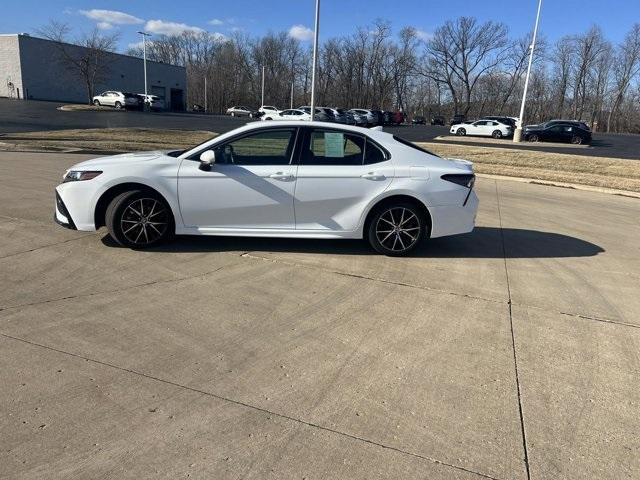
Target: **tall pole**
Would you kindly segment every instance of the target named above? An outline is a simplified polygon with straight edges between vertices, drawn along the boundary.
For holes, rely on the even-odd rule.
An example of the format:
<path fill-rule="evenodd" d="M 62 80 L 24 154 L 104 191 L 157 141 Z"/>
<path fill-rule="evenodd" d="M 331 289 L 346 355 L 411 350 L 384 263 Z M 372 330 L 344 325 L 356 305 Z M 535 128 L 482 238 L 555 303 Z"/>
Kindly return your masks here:
<path fill-rule="evenodd" d="M 262 69 L 262 86 L 261 103 L 261 107 L 265 106 L 264 105 L 264 101 L 265 85 L 265 67 L 263 64 Z"/>
<path fill-rule="evenodd" d="M 294 93 L 294 81 L 292 80 L 291 86 L 290 103 L 290 109 L 293 109 Z"/>
<path fill-rule="evenodd" d="M 310 120 L 313 121 L 315 113 L 315 95 L 316 73 L 317 61 L 318 49 L 319 27 L 320 0 L 316 0 L 315 19 L 314 39 L 313 48 L 312 73 L 311 98 L 311 111 Z"/>
<path fill-rule="evenodd" d="M 204 104 L 205 114 L 207 111 L 207 77 L 205 73 L 204 82 Z"/>
<path fill-rule="evenodd" d="M 533 33 L 532 42 L 530 46 L 530 51 L 527 71 L 526 75 L 524 88 L 518 123 L 513 140 L 515 142 L 521 142 L 522 130 L 524 123 L 524 115 L 529 82 L 536 40 L 542 3 L 542 0 L 539 0 L 535 24 Z"/>
<path fill-rule="evenodd" d="M 147 88 L 147 72 L 146 49 L 146 37 L 152 35 L 143 31 L 137 32 L 142 35 L 143 41 L 143 57 L 144 79 L 144 92 L 145 96 L 143 108 L 146 110 L 148 105 L 148 100 L 147 95 L 148 93 Z"/>

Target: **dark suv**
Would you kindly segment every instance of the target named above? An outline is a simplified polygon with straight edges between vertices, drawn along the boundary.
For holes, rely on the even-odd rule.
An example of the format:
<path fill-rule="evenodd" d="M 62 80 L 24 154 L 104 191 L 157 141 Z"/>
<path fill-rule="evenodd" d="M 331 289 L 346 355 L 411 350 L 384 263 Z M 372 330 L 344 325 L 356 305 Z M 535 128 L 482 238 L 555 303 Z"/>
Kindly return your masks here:
<path fill-rule="evenodd" d="M 437 115 L 431 118 L 431 125 L 439 125 L 444 126 L 445 124 L 445 117 L 441 115 Z"/>
<path fill-rule="evenodd" d="M 552 125 L 543 124 L 539 126 L 531 126 L 526 129 L 524 133 L 524 140 L 532 142 L 544 141 L 555 142 L 569 142 L 576 145 L 583 144 L 590 144 L 592 137 L 591 132 L 577 125 L 568 123 L 552 123 Z"/>
<path fill-rule="evenodd" d="M 463 123 L 466 121 L 466 115 L 460 114 L 455 114 L 452 118 L 450 122 L 450 125 L 453 125 Z"/>

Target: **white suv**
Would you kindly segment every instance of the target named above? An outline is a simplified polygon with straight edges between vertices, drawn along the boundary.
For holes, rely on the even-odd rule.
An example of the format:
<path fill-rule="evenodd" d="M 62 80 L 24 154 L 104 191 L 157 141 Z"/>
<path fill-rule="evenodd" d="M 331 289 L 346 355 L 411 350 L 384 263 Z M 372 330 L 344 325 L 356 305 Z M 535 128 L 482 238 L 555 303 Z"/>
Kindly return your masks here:
<path fill-rule="evenodd" d="M 112 106 L 117 109 L 128 108 L 137 108 L 141 105 L 140 100 L 135 94 L 118 91 L 106 91 L 101 94 L 94 96 L 92 100 L 94 105 L 99 106 Z"/>

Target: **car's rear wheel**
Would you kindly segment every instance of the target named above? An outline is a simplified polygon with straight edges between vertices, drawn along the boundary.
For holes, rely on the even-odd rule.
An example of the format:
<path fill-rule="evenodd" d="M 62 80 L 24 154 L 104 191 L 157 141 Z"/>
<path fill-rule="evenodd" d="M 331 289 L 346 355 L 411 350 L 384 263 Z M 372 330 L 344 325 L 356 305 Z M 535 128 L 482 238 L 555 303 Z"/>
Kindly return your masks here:
<path fill-rule="evenodd" d="M 582 138 L 578 136 L 573 136 L 571 139 L 571 144 L 578 145 L 582 144 Z"/>
<path fill-rule="evenodd" d="M 157 245 L 166 241 L 171 238 L 175 230 L 173 217 L 169 206 L 164 199 L 155 193 L 143 190 L 135 190 L 125 192 L 115 197 L 106 209 L 105 222 L 111 236 L 118 244 L 131 248 L 145 248 Z"/>
<path fill-rule="evenodd" d="M 496 130 L 492 133 L 492 137 L 498 139 L 502 138 L 502 132 L 500 130 Z"/>
<path fill-rule="evenodd" d="M 122 106 L 121 102 L 117 101 L 116 100 L 114 107 L 115 105 L 115 109 L 119 110 L 123 107 Z"/>
<path fill-rule="evenodd" d="M 534 134 L 527 136 L 527 140 L 530 142 L 539 142 L 539 136 L 535 134 Z"/>
<path fill-rule="evenodd" d="M 466 129 L 462 128 L 460 128 L 456 131 L 456 135 L 461 136 L 465 136 L 466 134 Z"/>
<path fill-rule="evenodd" d="M 93 104 L 96 106 L 100 106 L 100 101 L 96 99 L 96 100 L 93 101 Z"/>
<path fill-rule="evenodd" d="M 369 221 L 367 234 L 369 242 L 376 251 L 387 256 L 403 256 L 415 249 L 423 238 L 426 230 L 426 224 L 423 213 L 414 205 L 410 203 L 401 202 L 393 204 L 388 204 L 377 210 Z"/>

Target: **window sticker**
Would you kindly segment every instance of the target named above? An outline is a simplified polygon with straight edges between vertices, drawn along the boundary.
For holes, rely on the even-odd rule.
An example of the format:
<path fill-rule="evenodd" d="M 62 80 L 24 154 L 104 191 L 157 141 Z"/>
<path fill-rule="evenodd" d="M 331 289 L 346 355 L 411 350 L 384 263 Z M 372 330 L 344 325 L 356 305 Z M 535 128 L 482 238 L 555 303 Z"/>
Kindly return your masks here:
<path fill-rule="evenodd" d="M 324 132 L 325 153 L 324 157 L 340 158 L 344 157 L 344 133 Z"/>

